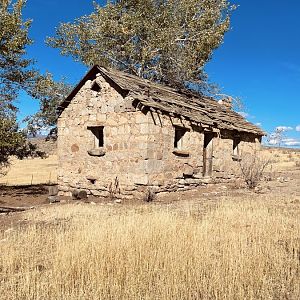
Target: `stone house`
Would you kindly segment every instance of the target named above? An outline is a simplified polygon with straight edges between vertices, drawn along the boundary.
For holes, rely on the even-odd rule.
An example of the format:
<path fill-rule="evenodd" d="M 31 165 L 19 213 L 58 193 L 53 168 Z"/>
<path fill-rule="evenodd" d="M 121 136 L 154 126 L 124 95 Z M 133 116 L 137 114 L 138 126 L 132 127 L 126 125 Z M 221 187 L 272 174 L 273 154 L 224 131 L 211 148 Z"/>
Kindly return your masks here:
<path fill-rule="evenodd" d="M 238 164 L 242 153 L 250 153 L 258 149 L 264 132 L 258 127 L 247 121 L 240 115 L 232 110 L 230 101 L 219 102 L 207 97 L 198 97 L 186 91 L 181 91 L 145 80 L 119 71 L 109 70 L 99 66 L 94 66 L 61 104 L 58 108 L 58 145 L 59 167 L 58 179 L 60 195 L 71 195 L 73 190 L 84 190 L 89 194 L 105 197 L 113 193 L 121 197 L 131 197 L 141 195 L 152 188 L 156 192 L 172 191 L 189 189 L 211 182 L 218 182 L 232 179 L 239 175 Z"/>

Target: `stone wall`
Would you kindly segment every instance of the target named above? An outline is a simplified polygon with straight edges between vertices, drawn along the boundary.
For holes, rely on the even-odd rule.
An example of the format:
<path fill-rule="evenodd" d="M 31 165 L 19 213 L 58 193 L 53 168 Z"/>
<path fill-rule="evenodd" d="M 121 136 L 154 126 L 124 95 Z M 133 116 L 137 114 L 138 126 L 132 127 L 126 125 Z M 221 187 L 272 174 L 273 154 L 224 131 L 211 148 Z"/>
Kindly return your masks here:
<path fill-rule="evenodd" d="M 260 145 L 259 141 L 252 135 L 235 135 L 233 132 L 213 130 L 212 133 L 213 137 L 212 142 L 212 176 L 209 178 L 203 175 L 203 167 L 204 161 L 203 157 L 204 141 L 204 134 L 211 132 L 209 128 L 197 126 L 189 121 L 149 111 L 150 116 L 148 144 L 148 163 L 149 185 L 155 187 L 157 191 L 166 191 L 185 190 L 204 184 L 229 180 L 233 180 L 241 175 L 238 160 L 248 153 L 253 153 L 255 149 L 259 149 Z M 177 151 L 174 148 L 175 127 L 185 128 L 186 132 L 182 139 L 182 148 Z M 238 136 L 240 140 L 239 146 L 239 156 L 234 158 L 233 151 L 233 137 Z"/>
<path fill-rule="evenodd" d="M 251 154 L 253 155 L 256 150 L 257 152 L 260 148 L 260 142 L 254 135 L 248 134 L 243 134 L 239 135 L 232 132 L 226 131 L 221 131 L 219 138 L 215 139 L 214 156 L 214 177 L 215 181 L 233 180 L 237 178 L 241 177 L 240 169 L 239 164 L 239 159 L 243 159 L 246 155 Z M 233 141 L 236 136 L 239 136 L 240 142 L 238 146 L 239 150 L 239 155 L 236 157 L 233 152 Z"/>
<path fill-rule="evenodd" d="M 83 189 L 97 196 L 108 196 L 110 192 L 118 192 L 119 186 L 125 195 L 148 183 L 148 176 L 145 170 L 147 166 L 145 159 L 147 155 L 148 117 L 134 109 L 130 99 L 124 100 L 122 96 L 105 81 L 100 76 L 96 79 L 101 87 L 101 91 L 97 92 L 91 90 L 92 82 L 88 81 L 82 88 L 69 105 L 62 113 L 58 121 L 58 141 L 59 173 L 58 180 L 61 194 L 69 195 L 73 189 Z M 94 126 L 104 126 L 104 156 L 91 156 L 88 152 L 95 148 L 94 142 L 95 138 L 92 132 L 89 128 Z"/>
<path fill-rule="evenodd" d="M 233 149 L 233 133 L 215 130 L 211 148 L 213 165 L 211 178 L 203 177 L 203 161 L 204 133 L 209 132 L 209 128 L 190 123 L 189 121 L 153 111 L 141 111 L 135 107 L 133 99 L 125 98 L 99 75 L 94 81 L 87 81 L 68 106 L 62 113 L 58 121 L 58 140 L 59 174 L 58 178 L 60 194 L 70 196 L 73 189 L 82 189 L 93 195 L 106 197 L 113 194 L 124 197 L 141 196 L 149 187 L 158 192 L 189 189 L 208 182 L 218 181 L 231 179 L 238 174 L 238 163 L 232 159 Z M 252 152 L 259 144 L 252 135 L 240 136 L 239 152 Z M 93 130 L 96 126 L 103 127 L 104 139 L 104 147 L 98 147 L 95 143 L 96 139 Z M 186 131 L 180 141 L 180 147 L 174 150 L 175 127 Z"/>

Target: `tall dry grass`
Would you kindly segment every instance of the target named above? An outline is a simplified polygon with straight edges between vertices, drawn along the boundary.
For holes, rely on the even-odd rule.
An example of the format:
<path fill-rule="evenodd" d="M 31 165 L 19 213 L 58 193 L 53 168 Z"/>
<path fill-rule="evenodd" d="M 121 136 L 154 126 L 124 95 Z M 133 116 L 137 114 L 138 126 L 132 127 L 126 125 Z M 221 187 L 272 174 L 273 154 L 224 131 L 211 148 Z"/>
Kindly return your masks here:
<path fill-rule="evenodd" d="M 286 205 L 283 199 L 266 200 L 248 200 L 236 202 L 225 200 L 214 210 L 203 216 L 198 216 L 197 211 L 189 211 L 186 215 L 151 206 L 138 207 L 134 210 L 123 207 L 116 209 L 103 206 L 67 205 L 27 214 L 27 219 L 34 220 L 32 225 L 6 232 L 0 233 L 0 299 L 177 299 L 300 299 L 299 275 L 300 231 L 299 204 L 293 203 Z"/>
<path fill-rule="evenodd" d="M 15 158 L 11 159 L 11 164 L 6 175 L 4 176 L 0 176 L 0 184 L 9 185 L 25 185 L 40 184 L 57 183 L 57 168 L 58 164 L 56 155 L 51 155 L 44 159 L 40 158 L 28 159 L 19 160 Z"/>

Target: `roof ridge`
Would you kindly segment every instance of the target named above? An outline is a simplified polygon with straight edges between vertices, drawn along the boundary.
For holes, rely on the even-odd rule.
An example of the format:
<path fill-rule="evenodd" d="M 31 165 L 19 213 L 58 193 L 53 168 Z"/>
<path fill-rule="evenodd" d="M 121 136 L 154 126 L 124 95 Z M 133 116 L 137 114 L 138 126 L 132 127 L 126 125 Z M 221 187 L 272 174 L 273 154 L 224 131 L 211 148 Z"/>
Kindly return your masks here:
<path fill-rule="evenodd" d="M 124 98 L 129 93 L 144 105 L 150 107 L 172 113 L 180 114 L 196 122 L 208 125 L 213 125 L 221 129 L 233 130 L 252 133 L 261 136 L 265 135 L 261 128 L 248 121 L 236 112 L 219 104 L 216 100 L 211 97 L 201 95 L 185 89 L 176 89 L 170 86 L 157 83 L 131 74 L 97 65 L 95 65 L 84 77 L 60 106 L 58 109 L 61 112 L 69 104 L 72 99 L 84 84 L 88 80 L 96 77 L 97 73 L 101 74 L 119 87 L 121 91 L 124 91 Z M 144 92 L 148 90 L 148 95 Z"/>

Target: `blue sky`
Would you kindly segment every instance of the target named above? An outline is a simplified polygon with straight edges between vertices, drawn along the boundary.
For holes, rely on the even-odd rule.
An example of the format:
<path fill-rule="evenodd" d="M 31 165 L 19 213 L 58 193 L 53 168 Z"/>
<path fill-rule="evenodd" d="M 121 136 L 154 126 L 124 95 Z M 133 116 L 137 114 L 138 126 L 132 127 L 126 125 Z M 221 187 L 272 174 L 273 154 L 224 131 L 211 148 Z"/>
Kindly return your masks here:
<path fill-rule="evenodd" d="M 232 30 L 226 34 L 224 44 L 216 50 L 211 61 L 206 65 L 206 70 L 210 77 L 211 81 L 220 85 L 224 93 L 241 98 L 245 107 L 244 111 L 249 121 L 260 124 L 264 130 L 270 133 L 278 126 L 284 126 L 286 130 L 287 145 L 296 146 L 298 141 L 300 146 L 300 38 L 299 30 L 300 26 L 300 1 L 296 0 L 254 0 L 250 1 L 240 0 L 234 2 L 240 5 L 232 17 Z M 60 56 L 59 51 L 48 47 L 44 43 L 45 37 L 54 35 L 55 27 L 61 22 L 71 21 L 84 14 L 89 14 L 93 8 L 92 1 L 75 0 L 71 1 L 45 0 L 28 0 L 24 14 L 25 18 L 33 19 L 30 35 L 36 43 L 28 48 L 28 55 L 36 59 L 38 68 L 43 72 L 47 70 L 54 74 L 55 78 L 67 77 L 68 81 L 74 84 L 79 81 L 86 71 L 85 67 L 79 63 L 73 62 L 72 58 Z M 38 103 L 22 93 L 19 98 L 20 115 L 19 119 L 35 112 L 38 108 Z"/>

